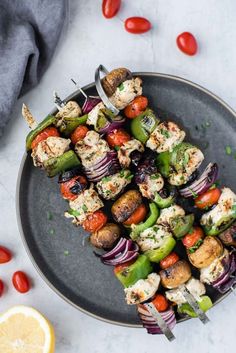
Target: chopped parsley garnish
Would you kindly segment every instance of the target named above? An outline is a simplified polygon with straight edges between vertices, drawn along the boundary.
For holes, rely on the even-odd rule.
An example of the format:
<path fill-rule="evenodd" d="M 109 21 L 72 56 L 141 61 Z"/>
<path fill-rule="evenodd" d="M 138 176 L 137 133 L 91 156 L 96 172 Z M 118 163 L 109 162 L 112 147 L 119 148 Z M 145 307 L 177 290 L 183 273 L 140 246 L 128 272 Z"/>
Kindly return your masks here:
<path fill-rule="evenodd" d="M 67 250 L 65 250 L 64 253 L 65 256 L 68 256 L 69 255 L 69 251 Z"/>
<path fill-rule="evenodd" d="M 236 217 L 236 205 L 235 203 L 232 207 L 233 215 L 233 217 Z"/>
<path fill-rule="evenodd" d="M 103 176 L 102 181 L 107 182 L 112 180 L 113 179 L 109 176 L 105 177 L 104 178 Z"/>
<path fill-rule="evenodd" d="M 124 84 L 122 82 L 119 87 L 118 85 L 118 87 L 119 91 L 123 91 L 124 89 Z"/>
<path fill-rule="evenodd" d="M 190 188 L 189 189 L 189 190 L 191 193 L 193 197 L 193 198 L 197 198 L 198 196 L 198 194 Z"/>
<path fill-rule="evenodd" d="M 225 147 L 225 150 L 227 155 L 231 155 L 232 153 L 232 149 L 229 145 Z"/>
<path fill-rule="evenodd" d="M 55 234 L 55 230 L 54 229 L 50 229 L 49 232 L 50 235 L 54 235 Z"/>
<path fill-rule="evenodd" d="M 158 174 L 152 174 L 151 176 L 150 174 L 150 179 L 153 180 L 155 180 L 159 178 L 161 176 Z"/>
<path fill-rule="evenodd" d="M 168 130 L 162 129 L 160 131 L 163 136 L 167 138 L 171 137 L 170 136 L 170 134 Z"/>
<path fill-rule="evenodd" d="M 77 217 L 81 215 L 82 214 L 78 211 L 73 209 L 69 209 L 68 212 L 69 214 L 75 217 Z"/>
<path fill-rule="evenodd" d="M 83 205 L 82 208 L 84 212 L 87 212 L 88 211 L 88 207 L 85 205 Z"/>
<path fill-rule="evenodd" d="M 125 178 L 125 179 L 129 180 L 133 180 L 132 179 L 134 175 L 132 174 L 128 174 L 130 175 L 126 175 Z"/>
<path fill-rule="evenodd" d="M 124 169 L 122 169 L 119 174 L 122 178 L 125 174 L 125 173 Z"/>
<path fill-rule="evenodd" d="M 199 247 L 203 242 L 202 238 L 201 240 L 200 238 L 195 244 L 195 245 L 189 248 L 188 249 L 189 254 L 190 253 L 194 253 Z"/>
<path fill-rule="evenodd" d="M 184 153 L 183 164 L 185 166 L 188 164 L 189 160 L 189 154 L 188 153 Z"/>
<path fill-rule="evenodd" d="M 49 211 L 47 211 L 47 218 L 48 220 L 52 220 L 53 218 L 53 216 L 51 212 Z"/>
<path fill-rule="evenodd" d="M 114 148 L 117 152 L 118 151 L 120 150 L 120 146 L 114 146 Z"/>

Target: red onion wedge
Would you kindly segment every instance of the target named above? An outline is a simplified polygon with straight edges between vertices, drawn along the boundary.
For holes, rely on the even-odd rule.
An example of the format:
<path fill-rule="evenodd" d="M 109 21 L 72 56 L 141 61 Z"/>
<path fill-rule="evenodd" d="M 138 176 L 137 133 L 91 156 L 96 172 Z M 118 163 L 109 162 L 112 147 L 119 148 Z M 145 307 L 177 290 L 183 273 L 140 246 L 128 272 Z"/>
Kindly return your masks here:
<path fill-rule="evenodd" d="M 138 249 L 139 251 L 138 245 L 131 240 L 129 239 L 121 238 L 118 243 L 112 250 L 101 256 L 101 259 L 103 263 L 108 265 L 115 266 L 135 259 L 138 255 Z"/>
<path fill-rule="evenodd" d="M 81 93 L 85 98 L 85 101 L 82 107 L 82 110 L 83 114 L 88 114 L 97 104 L 101 102 L 101 100 L 99 96 L 91 96 L 87 95 L 84 91 L 72 77 L 71 80 Z"/>
<path fill-rule="evenodd" d="M 126 119 L 122 117 L 118 115 L 119 116 L 115 116 L 112 120 L 106 122 L 108 123 L 104 127 L 99 130 L 99 133 L 103 134 L 107 134 L 111 132 L 116 129 L 118 129 L 124 126 L 125 120 Z"/>
<path fill-rule="evenodd" d="M 212 283 L 213 287 L 223 294 L 227 292 L 236 282 L 236 253 L 234 252 L 232 252 L 229 256 L 228 263 L 226 268 L 224 272 L 219 277 L 219 278 Z"/>
<path fill-rule="evenodd" d="M 144 328 L 146 328 L 148 333 L 151 334 L 163 334 L 162 330 L 161 329 L 158 325 L 155 319 L 149 311 L 141 304 L 142 305 L 138 305 L 138 312 Z M 171 330 L 175 327 L 176 323 L 176 321 L 175 314 L 172 308 L 170 308 L 164 312 L 160 312 L 160 314 L 170 330 Z"/>
<path fill-rule="evenodd" d="M 110 151 L 108 152 L 107 152 L 106 156 L 100 160 L 96 164 L 89 168 L 84 168 L 84 171 L 87 177 L 90 182 L 96 182 L 100 181 L 103 177 L 117 173 L 120 169 L 120 166 L 117 157 L 117 153 L 114 151 Z"/>
<path fill-rule="evenodd" d="M 218 165 L 215 163 L 209 163 L 208 165 L 202 174 L 199 178 L 189 185 L 179 190 L 180 195 L 186 198 L 192 197 L 196 195 L 199 195 L 203 193 L 209 189 L 216 180 L 218 175 Z"/>

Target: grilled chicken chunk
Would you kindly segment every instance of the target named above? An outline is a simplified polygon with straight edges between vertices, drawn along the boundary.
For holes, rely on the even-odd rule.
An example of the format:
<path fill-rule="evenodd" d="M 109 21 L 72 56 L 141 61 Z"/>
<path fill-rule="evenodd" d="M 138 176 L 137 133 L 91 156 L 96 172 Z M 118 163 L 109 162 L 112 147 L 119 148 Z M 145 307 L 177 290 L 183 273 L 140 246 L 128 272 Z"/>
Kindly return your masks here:
<path fill-rule="evenodd" d="M 184 260 L 180 260 L 173 265 L 164 270 L 160 271 L 161 282 L 162 286 L 169 289 L 176 288 L 182 284 L 186 283 L 191 277 L 191 270 L 189 264 Z"/>
<path fill-rule="evenodd" d="M 162 246 L 166 239 L 167 238 L 171 236 L 172 238 L 172 234 L 168 231 L 167 227 L 160 225 L 155 225 L 155 226 L 148 228 L 142 232 L 140 234 L 137 240 L 136 241 L 138 244 L 142 252 L 143 252 L 156 249 Z"/>
<path fill-rule="evenodd" d="M 134 138 L 123 144 L 118 151 L 118 159 L 120 164 L 123 168 L 127 168 L 129 167 L 131 163 L 131 159 L 130 156 L 133 151 L 137 151 L 142 152 L 144 151 L 144 147 L 142 143 Z"/>
<path fill-rule="evenodd" d="M 236 201 L 236 194 L 229 188 L 223 187 L 222 192 L 217 204 L 213 209 L 203 215 L 200 222 L 203 225 L 207 226 L 211 226 L 212 224 L 216 224 L 219 222 L 221 222 L 222 218 L 228 218 L 232 217 L 232 219 L 235 215 Z"/>
<path fill-rule="evenodd" d="M 113 95 L 109 98 L 111 102 L 117 109 L 121 110 L 125 108 L 132 101 L 138 96 L 142 95 L 142 81 L 141 79 L 137 77 L 138 78 L 133 78 L 129 80 L 124 81 L 120 86 L 116 88 L 116 90 Z"/>
<path fill-rule="evenodd" d="M 178 125 L 173 122 L 169 121 L 168 122 L 164 122 L 158 125 L 151 135 L 147 141 L 146 146 L 151 149 L 157 152 L 157 153 L 161 153 L 167 151 L 172 151 L 174 147 L 183 141 L 186 135 L 184 131 L 180 129 Z"/>
<path fill-rule="evenodd" d="M 93 213 L 103 207 L 104 205 L 97 193 L 94 189 L 93 184 L 91 184 L 90 188 L 82 192 L 75 200 L 71 201 L 69 201 L 69 204 L 71 211 L 66 212 L 65 215 L 68 218 L 73 218 L 72 222 L 76 224 L 77 225 L 81 225 L 85 220 L 89 214 Z"/>
<path fill-rule="evenodd" d="M 222 255 L 218 257 L 210 263 L 207 267 L 201 268 L 200 273 L 200 280 L 204 283 L 210 284 L 216 280 L 224 273 L 225 269 L 225 263 L 227 263 L 229 255 L 229 253 L 227 249 L 224 249 L 224 251 Z"/>
<path fill-rule="evenodd" d="M 58 157 L 62 155 L 65 152 L 69 150 L 69 146 L 71 141 L 70 139 L 61 138 L 61 137 L 60 137 L 53 136 L 49 137 L 45 140 L 41 141 L 32 151 L 31 157 L 32 155 L 34 165 L 38 167 L 43 167 L 43 163 L 49 159 L 54 157 Z"/>
<path fill-rule="evenodd" d="M 75 149 L 76 152 L 80 158 L 84 167 L 86 168 L 90 168 L 92 170 L 93 166 L 101 160 L 106 157 L 107 153 L 110 149 L 106 141 L 100 137 L 100 136 L 97 132 L 93 131 L 88 131 L 84 139 L 77 142 Z"/>
<path fill-rule="evenodd" d="M 223 247 L 221 242 L 217 238 L 210 236 L 206 236 L 203 241 L 203 242 L 197 250 L 193 253 L 188 253 L 188 256 L 189 260 L 193 265 L 194 266 L 198 268 L 203 268 L 208 266 L 216 259 L 222 255 L 223 251 Z"/>
<path fill-rule="evenodd" d="M 105 108 L 105 106 L 103 102 L 98 103 L 88 114 L 88 117 L 86 123 L 88 125 L 93 125 L 95 127 L 97 126 L 97 122 L 100 110 L 106 109 Z"/>
<path fill-rule="evenodd" d="M 151 273 L 147 278 L 148 279 L 141 279 L 139 280 L 132 286 L 124 289 L 126 297 L 126 300 L 128 305 L 137 304 L 141 303 L 149 299 L 155 294 L 159 287 L 160 281 L 160 277 L 159 275 L 155 273 Z"/>
<path fill-rule="evenodd" d="M 176 204 L 173 205 L 160 211 L 160 215 L 158 219 L 157 220 L 157 224 L 169 225 L 171 220 L 179 216 L 184 216 L 185 214 L 185 212 L 183 208 Z"/>
<path fill-rule="evenodd" d="M 150 199 L 154 199 L 155 195 L 155 193 L 159 192 L 163 187 L 164 185 L 164 181 L 162 176 L 158 173 L 154 174 L 145 176 L 145 180 L 141 183 L 138 184 L 140 192 L 141 192 L 142 196 L 147 198 Z"/>
<path fill-rule="evenodd" d="M 132 178 L 131 172 L 128 170 L 123 170 L 110 176 L 105 177 L 98 182 L 96 186 L 97 189 L 100 196 L 107 200 L 112 199 L 113 199 L 118 195 L 119 195 L 124 188 L 131 182 Z"/>
<path fill-rule="evenodd" d="M 56 115 L 57 121 L 56 125 L 59 127 L 63 124 L 63 119 L 67 117 L 75 118 L 81 116 L 82 112 L 82 111 L 78 103 L 74 101 L 68 101 L 65 106 L 60 109 Z"/>
<path fill-rule="evenodd" d="M 205 294 L 206 292 L 206 290 L 204 284 L 200 281 L 199 280 L 192 277 L 185 283 L 185 285 L 191 294 L 192 294 L 196 301 L 199 301 L 201 296 Z M 169 290 L 165 292 L 166 296 L 166 298 L 172 302 L 177 303 L 175 304 L 180 305 L 187 302 L 186 301 L 186 300 L 182 293 L 182 291 L 178 288 L 170 290 Z"/>
<path fill-rule="evenodd" d="M 111 208 L 111 210 L 114 220 L 119 223 L 126 221 L 142 202 L 142 198 L 140 193 L 136 190 L 130 190 L 125 193 L 117 200 L 114 203 Z"/>

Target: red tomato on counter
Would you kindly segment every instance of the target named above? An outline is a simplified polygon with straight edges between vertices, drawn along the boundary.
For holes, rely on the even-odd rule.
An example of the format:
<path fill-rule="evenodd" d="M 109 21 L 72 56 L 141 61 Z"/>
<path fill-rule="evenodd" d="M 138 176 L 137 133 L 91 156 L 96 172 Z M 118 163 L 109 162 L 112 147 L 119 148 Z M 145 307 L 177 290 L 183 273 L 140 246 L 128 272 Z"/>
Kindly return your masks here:
<path fill-rule="evenodd" d="M 0 278 L 0 298 L 2 296 L 4 289 L 4 284 L 2 280 Z"/>
<path fill-rule="evenodd" d="M 12 255 L 10 251 L 6 248 L 2 246 L 0 246 L 0 264 L 6 263 L 10 261 L 12 257 Z"/>
<path fill-rule="evenodd" d="M 194 36 L 189 32 L 184 32 L 179 35 L 178 36 L 176 40 L 178 48 L 183 52 L 188 55 L 192 56 L 196 54 L 198 49 L 197 41 L 196 40 Z"/>
<path fill-rule="evenodd" d="M 118 12 L 120 8 L 121 4 L 121 0 L 103 0 L 102 5 L 102 12 L 105 18 L 109 19 L 114 17 Z"/>
<path fill-rule="evenodd" d="M 30 287 L 29 279 L 28 278 L 26 274 L 22 271 L 18 271 L 14 273 L 12 277 L 12 282 L 16 290 L 21 293 L 25 293 L 29 291 Z"/>
<path fill-rule="evenodd" d="M 125 20 L 125 28 L 129 33 L 136 34 L 141 34 L 146 32 L 150 30 L 151 29 L 151 25 L 150 21 L 145 18 L 141 17 L 130 17 Z"/>

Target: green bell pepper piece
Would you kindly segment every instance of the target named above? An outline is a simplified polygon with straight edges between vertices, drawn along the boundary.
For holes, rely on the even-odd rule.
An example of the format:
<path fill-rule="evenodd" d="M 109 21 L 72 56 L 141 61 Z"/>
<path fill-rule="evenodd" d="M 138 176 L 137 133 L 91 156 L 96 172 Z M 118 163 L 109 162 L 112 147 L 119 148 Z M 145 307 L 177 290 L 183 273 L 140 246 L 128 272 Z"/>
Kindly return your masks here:
<path fill-rule="evenodd" d="M 80 162 L 77 156 L 74 151 L 70 150 L 60 156 L 51 158 L 44 162 L 44 167 L 49 177 L 53 177 L 59 173 L 63 172 L 70 169 L 74 168 L 80 165 Z"/>
<path fill-rule="evenodd" d="M 149 206 L 150 212 L 149 216 L 146 220 L 145 222 L 140 223 L 136 225 L 132 225 L 131 228 L 132 230 L 130 234 L 130 237 L 134 240 L 138 237 L 141 232 L 155 224 L 157 219 L 159 215 L 159 210 L 156 205 L 155 203 L 150 203 Z"/>
<path fill-rule="evenodd" d="M 147 108 L 147 109 L 131 121 L 131 125 L 130 126 L 132 135 L 138 140 L 143 143 L 146 143 L 150 135 L 154 130 L 158 124 L 160 120 L 157 118 L 151 109 Z"/>
<path fill-rule="evenodd" d="M 38 125 L 34 130 L 30 131 L 26 138 L 26 149 L 27 151 L 31 150 L 31 145 L 33 141 L 40 132 L 41 132 L 46 128 L 52 125 L 56 122 L 56 120 L 55 116 L 49 115 L 41 122 Z"/>
<path fill-rule="evenodd" d="M 175 218 L 173 218 L 170 222 L 170 227 L 173 233 L 177 239 L 179 239 L 186 235 L 189 232 L 193 225 L 194 219 L 194 214 L 188 214 L 190 215 L 183 216 L 179 216 Z"/>
<path fill-rule="evenodd" d="M 178 172 L 179 172 L 183 171 L 186 165 L 188 164 L 189 160 L 189 155 L 187 152 L 189 149 L 195 147 L 189 143 L 181 142 L 183 143 L 181 143 L 175 147 L 171 153 L 170 163 L 173 168 Z"/>
<path fill-rule="evenodd" d="M 59 128 L 60 132 L 66 137 L 69 137 L 71 134 L 78 126 L 86 123 L 88 116 L 86 113 L 85 115 L 84 115 L 80 117 L 64 117 L 63 120 L 62 124 Z"/>
<path fill-rule="evenodd" d="M 169 254 L 170 254 L 174 247 L 175 247 L 176 243 L 175 239 L 171 236 L 170 236 L 165 239 L 162 246 L 158 248 L 153 250 L 149 250 L 144 253 L 149 259 L 152 262 L 158 263 Z"/>
<path fill-rule="evenodd" d="M 166 152 L 160 153 L 157 157 L 156 161 L 158 170 L 159 170 L 163 177 L 168 178 L 170 175 L 172 170 L 171 161 L 171 153 L 167 151 Z"/>
<path fill-rule="evenodd" d="M 215 236 L 219 234 L 225 230 L 234 222 L 236 217 L 232 216 L 228 217 L 223 217 L 216 223 L 211 225 L 207 225 L 203 226 L 204 231 L 206 235 Z"/>
<path fill-rule="evenodd" d="M 198 317 L 194 310 L 192 308 L 188 303 L 183 303 L 185 304 L 181 304 L 178 308 L 178 312 L 181 314 L 186 314 L 193 318 L 194 318 Z M 211 301 L 210 297 L 206 296 L 202 296 L 200 301 L 198 301 L 198 304 L 201 310 L 204 312 L 208 311 L 213 305 L 212 301 Z"/>
<path fill-rule="evenodd" d="M 148 275 L 152 272 L 153 269 L 151 264 L 148 258 L 144 255 L 139 255 L 136 261 L 132 264 L 122 268 L 120 271 L 114 271 L 116 276 L 118 279 L 123 285 L 123 286 L 127 288 L 127 287 L 131 286 L 141 279 L 146 279 Z"/>
<path fill-rule="evenodd" d="M 160 196 L 160 194 L 159 193 L 155 193 L 155 197 L 153 201 L 155 202 L 157 206 L 161 209 L 169 207 L 175 202 L 176 196 L 175 192 L 174 191 L 171 195 L 171 190 L 175 191 L 174 190 L 174 188 L 170 188 L 170 194 L 169 196 L 165 198 Z"/>

